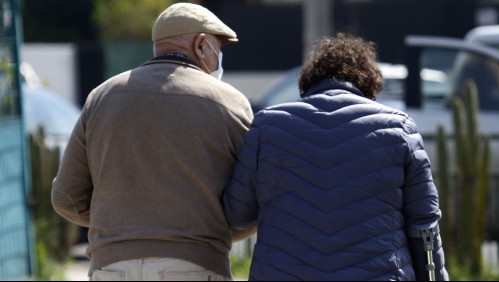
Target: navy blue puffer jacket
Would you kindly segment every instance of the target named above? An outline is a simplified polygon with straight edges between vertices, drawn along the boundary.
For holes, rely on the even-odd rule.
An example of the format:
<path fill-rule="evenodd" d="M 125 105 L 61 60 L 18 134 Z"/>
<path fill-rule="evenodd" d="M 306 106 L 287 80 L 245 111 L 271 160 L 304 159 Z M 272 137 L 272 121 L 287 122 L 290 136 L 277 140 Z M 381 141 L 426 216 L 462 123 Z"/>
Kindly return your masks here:
<path fill-rule="evenodd" d="M 250 274 L 250 280 L 403 280 L 428 279 L 424 268 L 425 260 L 422 240 L 408 239 L 405 231 L 407 226 L 427 224 L 441 219 L 437 191 L 433 182 L 428 159 L 415 124 L 406 114 L 367 99 L 351 84 L 325 80 L 310 90 L 302 100 L 266 109 L 256 115 L 252 128 L 248 133 L 230 184 L 224 193 L 223 204 L 229 224 L 239 229 L 258 224 L 258 234 Z M 447 280 L 443 252 L 438 235 L 434 252 L 438 280 Z"/>

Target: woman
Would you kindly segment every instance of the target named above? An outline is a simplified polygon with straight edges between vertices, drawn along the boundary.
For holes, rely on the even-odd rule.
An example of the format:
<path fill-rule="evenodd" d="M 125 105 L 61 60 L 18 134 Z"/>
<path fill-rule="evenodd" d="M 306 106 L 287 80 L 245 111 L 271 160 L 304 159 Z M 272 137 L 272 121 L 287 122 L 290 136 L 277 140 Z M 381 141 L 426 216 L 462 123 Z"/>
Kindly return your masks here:
<path fill-rule="evenodd" d="M 326 38 L 320 41 L 304 66 L 299 78 L 302 100 L 269 108 L 258 113 L 246 138 L 231 182 L 225 191 L 223 202 L 227 219 L 234 228 L 244 228 L 258 223 L 258 239 L 255 247 L 250 274 L 252 280 L 428 280 L 428 273 L 425 269 L 426 260 L 422 239 L 408 237 L 406 231 L 409 227 L 434 225 L 441 218 L 436 187 L 433 182 L 428 158 L 424 150 L 422 139 L 413 120 L 404 113 L 384 106 L 374 101 L 383 86 L 382 76 L 376 62 L 375 45 L 360 38 L 338 34 L 337 38 Z M 448 280 L 440 237 L 436 235 L 433 250 L 437 280 Z"/>

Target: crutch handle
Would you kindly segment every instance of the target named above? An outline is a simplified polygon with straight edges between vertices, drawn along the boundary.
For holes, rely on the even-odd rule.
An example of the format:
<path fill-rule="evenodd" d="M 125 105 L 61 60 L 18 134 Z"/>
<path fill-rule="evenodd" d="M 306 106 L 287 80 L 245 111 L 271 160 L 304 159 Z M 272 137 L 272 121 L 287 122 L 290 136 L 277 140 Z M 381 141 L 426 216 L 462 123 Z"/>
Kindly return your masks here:
<path fill-rule="evenodd" d="M 427 263 L 425 268 L 429 273 L 429 281 L 435 281 L 435 265 L 433 259 L 433 249 L 434 240 L 435 236 L 439 234 L 440 232 L 439 228 L 438 221 L 437 221 L 428 225 L 412 226 L 408 227 L 407 233 L 409 238 L 418 238 L 423 240 L 424 245 L 424 249 L 427 253 Z"/>

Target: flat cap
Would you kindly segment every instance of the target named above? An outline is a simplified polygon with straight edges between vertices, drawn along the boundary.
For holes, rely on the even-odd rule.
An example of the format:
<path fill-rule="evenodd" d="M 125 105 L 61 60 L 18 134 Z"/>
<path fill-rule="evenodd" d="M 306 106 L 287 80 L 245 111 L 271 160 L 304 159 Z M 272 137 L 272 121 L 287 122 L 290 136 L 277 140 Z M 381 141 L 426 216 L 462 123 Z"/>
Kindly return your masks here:
<path fill-rule="evenodd" d="M 225 40 L 229 42 L 237 42 L 238 40 L 236 33 L 226 25 L 215 15 L 211 11 L 200 5 L 188 3 L 178 3 L 170 6 L 161 13 L 154 24 L 152 31 L 152 40 L 155 42 L 164 38 L 180 35 L 194 33 L 207 33 L 224 37 Z"/>

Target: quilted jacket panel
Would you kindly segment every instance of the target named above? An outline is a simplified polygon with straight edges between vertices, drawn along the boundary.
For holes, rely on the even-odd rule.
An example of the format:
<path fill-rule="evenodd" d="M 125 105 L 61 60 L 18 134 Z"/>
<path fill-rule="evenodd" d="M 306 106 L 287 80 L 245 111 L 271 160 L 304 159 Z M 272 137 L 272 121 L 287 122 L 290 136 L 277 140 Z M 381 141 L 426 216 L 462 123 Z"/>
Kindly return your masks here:
<path fill-rule="evenodd" d="M 413 257 L 417 257 L 418 263 L 424 264 L 424 257 L 411 256 L 410 245 L 415 243 L 422 250 L 420 240 L 409 240 L 405 232 L 406 226 L 425 224 L 439 220 L 441 215 L 438 205 L 438 194 L 433 182 L 429 162 L 415 124 L 406 114 L 365 98 L 355 88 L 325 80 L 302 100 L 269 108 L 257 114 L 239 157 L 232 181 L 225 191 L 223 202 L 229 223 L 239 229 L 258 223 L 258 234 L 250 274 L 250 280 L 410 280 L 426 278 L 424 269 L 417 275 L 413 266 Z M 441 243 L 439 236 L 435 243 L 435 258 L 440 279 L 446 279 Z"/>

